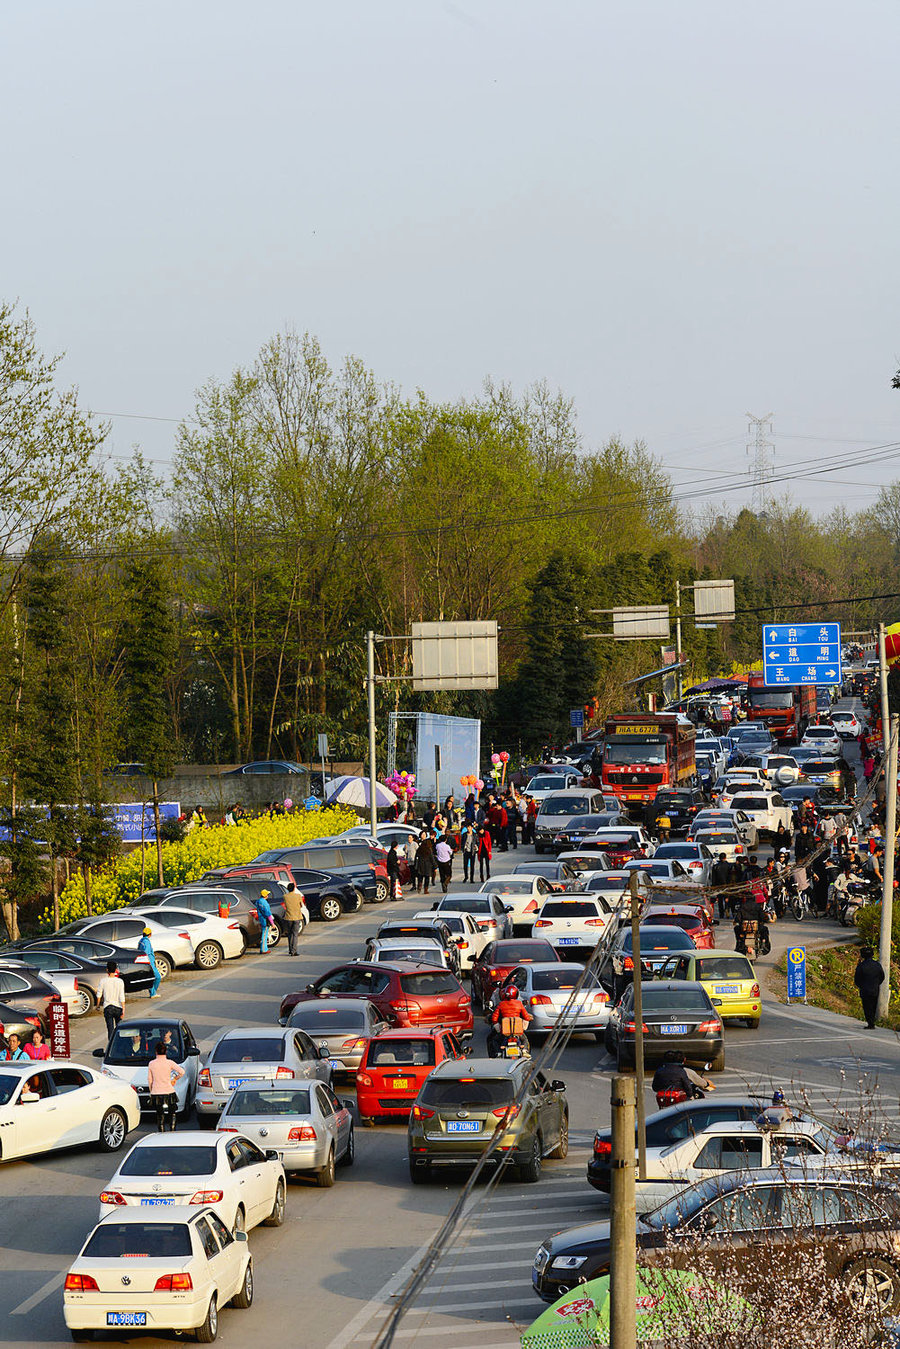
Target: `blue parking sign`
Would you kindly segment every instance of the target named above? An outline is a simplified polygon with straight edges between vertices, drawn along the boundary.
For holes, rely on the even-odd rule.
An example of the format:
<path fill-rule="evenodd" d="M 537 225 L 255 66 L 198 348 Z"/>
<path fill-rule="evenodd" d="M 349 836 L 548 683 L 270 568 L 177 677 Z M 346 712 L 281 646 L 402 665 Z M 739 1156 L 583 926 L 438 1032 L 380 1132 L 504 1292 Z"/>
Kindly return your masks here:
<path fill-rule="evenodd" d="M 791 947 L 787 953 L 787 993 L 788 1001 L 796 999 L 806 1001 L 806 953 L 804 947 Z"/>

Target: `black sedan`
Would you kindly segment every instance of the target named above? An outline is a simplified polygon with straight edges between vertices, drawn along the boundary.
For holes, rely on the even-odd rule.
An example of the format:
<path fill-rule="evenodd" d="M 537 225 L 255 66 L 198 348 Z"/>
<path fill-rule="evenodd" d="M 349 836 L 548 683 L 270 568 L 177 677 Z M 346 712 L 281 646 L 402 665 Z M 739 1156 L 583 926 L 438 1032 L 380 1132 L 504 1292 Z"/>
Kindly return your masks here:
<path fill-rule="evenodd" d="M 818 784 L 803 781 L 779 788 L 783 798 L 790 806 L 795 818 L 801 809 L 805 800 L 811 799 L 819 815 L 829 815 L 849 812 L 852 808 L 842 790 L 826 784 Z"/>
<path fill-rule="evenodd" d="M 661 789 L 648 810 L 648 827 L 654 827 L 660 815 L 664 814 L 670 819 L 672 833 L 686 833 L 695 815 L 707 805 L 703 792 L 696 788 L 676 788 L 674 789 Z"/>
<path fill-rule="evenodd" d="M 54 953 L 68 956 L 79 962 L 83 962 L 86 969 L 99 965 L 105 977 L 107 961 L 115 960 L 127 993 L 141 991 L 151 986 L 154 978 L 147 958 L 132 949 L 98 939 L 83 937 L 70 937 L 58 934 L 53 937 L 23 941 L 4 949 L 3 955 Z M 34 964 L 35 968 L 50 968 Z"/>
<path fill-rule="evenodd" d="M 31 1013 L 40 1015 L 45 1021 L 48 1017 L 50 1004 L 60 1000 L 59 992 L 53 985 L 30 969 L 25 967 L 12 969 L 8 966 L 0 967 L 0 999 Z"/>
<path fill-rule="evenodd" d="M 22 1045 L 31 1041 L 34 1030 L 41 1030 L 46 1040 L 48 1033 L 48 1019 L 36 1010 L 0 1003 L 0 1052 L 5 1052 L 7 1045 L 7 1037 L 11 1034 L 17 1034 Z"/>
<path fill-rule="evenodd" d="M 708 1064 L 712 1072 L 722 1071 L 725 1063 L 723 1022 L 702 985 L 685 981 L 659 981 L 642 986 L 643 1051 L 645 1063 L 659 1063 L 671 1049 L 681 1051 L 688 1061 L 702 1065 Z M 608 1052 L 616 1058 L 619 1071 L 635 1067 L 634 985 L 627 989 L 611 1014 L 605 1033 L 605 1045 Z"/>
<path fill-rule="evenodd" d="M 647 1147 L 662 1147 L 681 1141 L 696 1131 L 706 1129 L 710 1124 L 755 1119 L 766 1108 L 767 1102 L 761 1098 L 720 1098 L 717 1092 L 715 1098 L 687 1101 L 653 1113 L 645 1121 Z M 612 1134 L 610 1128 L 595 1132 L 592 1156 L 588 1164 L 587 1177 L 589 1184 L 598 1191 L 609 1194 L 611 1187 Z"/>
<path fill-rule="evenodd" d="M 0 951 L 3 962 L 15 961 L 43 975 L 53 983 L 55 973 L 60 972 L 73 975 L 77 980 L 80 1008 L 77 1015 L 85 1015 L 94 1009 L 99 999 L 99 986 L 107 974 L 106 961 L 98 958 L 93 959 L 52 949 L 33 949 Z M 132 961 L 126 991 L 139 991 L 151 987 L 155 978 L 148 965 L 136 965 Z"/>
<path fill-rule="evenodd" d="M 679 927 L 654 925 L 650 927 L 642 926 L 639 932 L 641 966 L 644 978 L 652 979 L 671 954 L 686 951 L 691 952 L 697 949 L 688 934 Z M 609 951 L 602 961 L 599 972 L 601 982 L 617 1001 L 633 979 L 634 967 L 631 926 L 619 930 Z"/>

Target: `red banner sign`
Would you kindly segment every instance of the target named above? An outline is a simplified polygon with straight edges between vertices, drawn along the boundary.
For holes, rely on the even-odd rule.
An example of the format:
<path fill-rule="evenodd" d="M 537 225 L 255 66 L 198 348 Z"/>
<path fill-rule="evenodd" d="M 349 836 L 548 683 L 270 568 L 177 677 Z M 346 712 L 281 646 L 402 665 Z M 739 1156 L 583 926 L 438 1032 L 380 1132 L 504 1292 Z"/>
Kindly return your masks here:
<path fill-rule="evenodd" d="M 60 1000 L 49 1003 L 49 1019 L 50 1027 L 49 1040 L 52 1058 L 67 1058 L 70 1054 L 69 1019 L 68 1008 L 64 1001 Z"/>

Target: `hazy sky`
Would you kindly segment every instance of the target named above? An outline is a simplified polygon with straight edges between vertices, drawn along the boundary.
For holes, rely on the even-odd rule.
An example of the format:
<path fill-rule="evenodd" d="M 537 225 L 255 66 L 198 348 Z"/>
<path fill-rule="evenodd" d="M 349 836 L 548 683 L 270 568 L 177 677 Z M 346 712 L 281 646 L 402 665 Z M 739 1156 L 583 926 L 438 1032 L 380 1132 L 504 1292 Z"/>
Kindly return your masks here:
<path fill-rule="evenodd" d="M 669 465 L 679 489 L 736 507 L 748 490 L 716 492 L 746 470 L 746 412 L 774 413 L 777 469 L 807 472 L 831 455 L 843 462 L 898 437 L 900 395 L 888 386 L 900 358 L 898 308 L 897 72 L 900 12 L 895 0 L 757 0 L 753 5 L 689 0 L 404 0 L 154 0 L 154 4 L 6 0 L 1 9 L 4 199 L 0 217 L 1 293 L 30 307 L 45 351 L 66 350 L 65 376 L 97 412 L 177 419 L 190 413 L 195 387 L 250 361 L 270 334 L 288 325 L 317 334 L 332 361 L 356 353 L 382 378 L 442 399 L 477 393 L 485 374 L 520 388 L 542 377 L 574 396 L 586 445 L 641 437 Z M 791 493 L 822 510 L 840 501 L 857 510 L 900 473 L 899 458 L 793 483 Z M 124 455 L 135 441 L 159 462 L 170 457 L 174 424 L 116 417 L 111 450 Z"/>

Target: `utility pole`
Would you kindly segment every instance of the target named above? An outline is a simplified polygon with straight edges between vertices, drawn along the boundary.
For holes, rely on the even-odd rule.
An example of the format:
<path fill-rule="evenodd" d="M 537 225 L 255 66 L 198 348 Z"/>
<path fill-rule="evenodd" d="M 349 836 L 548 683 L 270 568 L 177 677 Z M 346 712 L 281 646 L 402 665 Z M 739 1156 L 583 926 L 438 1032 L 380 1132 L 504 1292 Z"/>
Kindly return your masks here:
<path fill-rule="evenodd" d="M 682 636 L 681 613 L 681 582 L 676 579 L 676 658 L 677 702 L 681 702 L 683 695 L 683 682 L 681 665 L 682 661 Z"/>
<path fill-rule="evenodd" d="M 634 1148 L 635 1114 L 635 1082 L 628 1074 L 615 1074 L 611 1082 L 612 1152 L 611 1158 L 610 1229 L 611 1252 L 610 1265 L 610 1349 L 636 1349 L 636 1214 Z"/>
<path fill-rule="evenodd" d="M 635 1039 L 635 1073 L 637 1116 L 637 1133 L 639 1177 L 642 1182 L 646 1180 L 646 1139 L 644 1081 L 644 1059 L 642 1001 L 642 970 L 640 936 L 640 902 L 638 873 L 634 870 L 629 878 L 630 908 L 632 942 Z"/>
<path fill-rule="evenodd" d="M 376 791 L 377 786 L 376 765 L 375 673 L 375 633 L 371 629 L 367 633 L 367 680 L 369 763 L 370 809 L 371 836 L 377 839 L 377 814 Z"/>
<path fill-rule="evenodd" d="M 893 714 L 889 722 L 889 746 L 886 761 L 887 782 L 886 794 L 885 854 L 883 876 L 883 890 L 879 950 L 879 960 L 886 975 L 879 991 L 878 1016 L 882 1019 L 887 1013 L 890 996 L 891 949 L 895 862 L 898 758 L 898 739 L 900 735 L 900 716 Z"/>
<path fill-rule="evenodd" d="M 761 515 L 766 512 L 768 501 L 768 482 L 772 475 L 772 467 L 769 456 L 770 451 L 774 452 L 774 443 L 766 438 L 766 434 L 771 435 L 773 412 L 759 418 L 747 413 L 750 434 L 754 437 L 753 442 L 747 446 L 747 453 L 753 456 L 750 469 L 750 477 L 752 489 L 751 508 L 756 515 Z"/>

